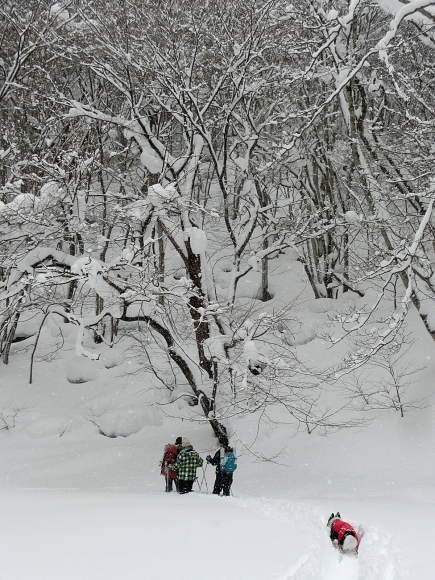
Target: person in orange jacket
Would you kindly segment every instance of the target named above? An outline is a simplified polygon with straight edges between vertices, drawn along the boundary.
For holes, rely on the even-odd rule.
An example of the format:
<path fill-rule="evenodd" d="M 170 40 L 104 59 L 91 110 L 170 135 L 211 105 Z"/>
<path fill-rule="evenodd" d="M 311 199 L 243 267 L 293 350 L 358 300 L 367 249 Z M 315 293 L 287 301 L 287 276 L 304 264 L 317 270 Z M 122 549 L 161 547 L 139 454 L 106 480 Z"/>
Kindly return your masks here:
<path fill-rule="evenodd" d="M 336 514 L 332 513 L 328 520 L 327 525 L 330 529 L 330 538 L 332 542 L 336 541 L 340 551 L 345 552 L 358 552 L 359 540 L 358 536 L 354 528 L 348 523 L 342 520 L 339 511 Z"/>

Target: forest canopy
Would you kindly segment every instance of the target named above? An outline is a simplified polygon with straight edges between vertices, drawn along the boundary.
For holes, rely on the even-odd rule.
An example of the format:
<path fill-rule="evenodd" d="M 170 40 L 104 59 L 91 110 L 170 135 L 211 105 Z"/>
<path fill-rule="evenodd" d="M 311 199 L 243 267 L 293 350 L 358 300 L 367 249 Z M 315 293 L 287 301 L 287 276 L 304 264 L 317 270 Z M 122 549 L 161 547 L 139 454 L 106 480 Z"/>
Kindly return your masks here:
<path fill-rule="evenodd" d="M 98 359 L 99 350 L 86 348 L 85 337 L 107 347 L 129 336 L 138 349 L 138 355 L 169 393 L 187 396 L 218 436 L 229 418 L 281 404 L 306 429 L 339 427 L 334 410 L 321 405 L 322 389 L 343 380 L 368 363 L 385 365 L 407 347 L 406 318 L 410 310 L 417 312 L 426 331 L 435 337 L 434 279 L 435 117 L 435 1 L 301 0 L 296 2 L 253 0 L 148 0 L 44 2 L 6 0 L 0 8 L 0 351 L 6 365 L 13 342 L 27 337 L 19 334 L 20 323 L 32 316 L 38 321 L 30 364 L 32 368 L 40 330 L 49 319 L 77 327 L 76 355 Z M 319 310 L 344 297 L 367 298 L 363 306 L 337 309 L 322 337 L 333 345 L 345 341 L 350 349 L 339 365 L 324 369 L 300 360 L 296 347 L 318 336 L 298 319 L 297 297 L 287 294 L 285 276 L 303 277 Z M 403 412 L 397 389 L 391 404 Z"/>

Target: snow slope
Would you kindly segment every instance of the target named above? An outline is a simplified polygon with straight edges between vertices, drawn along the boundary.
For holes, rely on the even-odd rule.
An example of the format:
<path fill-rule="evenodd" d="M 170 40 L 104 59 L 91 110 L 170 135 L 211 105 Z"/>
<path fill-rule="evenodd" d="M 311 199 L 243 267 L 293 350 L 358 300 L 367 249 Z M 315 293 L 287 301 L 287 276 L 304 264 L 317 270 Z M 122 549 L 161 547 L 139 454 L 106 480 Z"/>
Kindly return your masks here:
<path fill-rule="evenodd" d="M 195 493 L 187 497 L 163 493 L 145 494 L 118 492 L 97 493 L 91 492 L 33 490 L 2 492 L 0 496 L 4 525 L 0 532 L 1 543 L 3 547 L 2 576 L 6 578 L 30 578 L 34 580 L 90 578 L 97 580 L 114 580 L 120 578 L 149 578 L 165 580 L 172 573 L 181 578 L 218 580 L 223 577 L 245 580 L 262 580 L 269 578 L 279 580 L 297 580 L 321 578 L 325 580 L 386 580 L 405 577 L 397 550 L 392 545 L 392 538 L 375 530 L 366 531 L 358 558 L 351 556 L 340 557 L 325 535 L 323 514 L 320 509 L 303 503 L 278 500 L 230 498 L 226 499 Z"/>
<path fill-rule="evenodd" d="M 0 365 L 0 427 L 9 427 L 0 431 L 0 507 L 2 513 L 0 579 L 29 580 L 167 578 L 169 574 L 183 579 L 274 580 L 427 580 L 433 579 L 432 524 L 435 517 L 435 409 L 431 406 L 401 414 L 390 409 L 363 415 L 372 421 L 357 429 L 342 430 L 328 435 L 297 433 L 287 424 L 261 423 L 254 414 L 227 426 L 239 458 L 232 498 L 210 497 L 214 474 L 209 467 L 201 491 L 187 496 L 165 493 L 159 465 L 164 445 L 186 435 L 203 458 L 217 447 L 209 426 L 195 420 L 194 411 L 182 397 L 170 405 L 159 393 L 153 374 L 138 371 L 134 352 L 123 343 L 114 349 L 106 349 L 98 361 L 90 362 L 75 355 L 75 334 L 68 324 L 62 328 L 62 349 L 55 353 L 59 329 L 49 324 L 41 333 L 32 382 L 29 386 L 29 354 L 34 336 L 13 345 L 10 365 Z M 422 368 L 408 397 L 422 400 L 433 393 L 434 345 L 412 311 L 407 325 L 414 338 L 413 358 Z M 319 339 L 311 337 L 311 326 L 319 327 L 331 308 L 330 302 L 306 300 L 299 310 L 308 329 L 297 350 L 307 360 L 339 357 Z M 328 538 L 326 523 L 329 513 L 337 511 L 364 534 L 358 558 L 339 559 Z M 23 334 L 31 335 L 32 320 Z M 92 340 L 84 346 L 92 350 Z M 286 271 L 276 273 L 282 279 Z"/>
<path fill-rule="evenodd" d="M 321 437 L 315 434 L 288 437 L 283 429 L 260 442 L 263 451 L 287 444 L 279 463 L 261 462 L 241 451 L 231 499 L 209 496 L 215 476 L 211 468 L 198 472 L 202 490 L 188 496 L 164 493 L 158 464 L 164 444 L 181 434 L 187 435 L 203 457 L 216 446 L 208 427 L 162 417 L 160 425 L 147 425 L 129 437 L 105 438 L 82 414 L 92 401 L 94 408 L 115 403 L 117 394 L 106 383 L 64 384 L 59 379 L 62 368 L 58 362 L 37 386 L 27 386 L 25 368 L 19 369 L 16 359 L 1 377 L 1 396 L 27 403 L 16 419 L 16 428 L 1 432 L 0 507 L 4 523 L 0 530 L 2 550 L 1 577 L 25 580 L 167 578 L 168 570 L 183 579 L 222 578 L 222 565 L 229 580 L 382 580 L 429 579 L 433 577 L 430 525 L 435 515 L 433 462 L 428 461 L 432 439 L 424 438 L 433 410 L 427 409 L 407 422 L 391 412 L 367 428 Z M 331 547 L 325 523 L 330 512 L 337 510 L 364 534 L 358 559 L 346 557 L 340 561 L 337 552 Z M 255 427 L 247 422 L 238 428 L 248 433 Z M 411 438 L 420 443 L 403 447 L 403 441 Z M 122 401 L 125 406 L 129 390 L 124 384 Z M 66 418 L 70 419 L 70 430 L 64 430 Z"/>

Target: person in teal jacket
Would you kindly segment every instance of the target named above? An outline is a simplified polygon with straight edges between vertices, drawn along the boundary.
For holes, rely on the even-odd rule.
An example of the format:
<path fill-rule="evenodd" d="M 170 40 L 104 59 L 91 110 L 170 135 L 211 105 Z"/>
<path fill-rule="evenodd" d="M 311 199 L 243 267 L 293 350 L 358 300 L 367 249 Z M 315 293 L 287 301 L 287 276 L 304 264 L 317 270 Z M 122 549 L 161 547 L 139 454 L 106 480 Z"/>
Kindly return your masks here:
<path fill-rule="evenodd" d="M 182 437 L 181 446 L 181 450 L 177 457 L 176 461 L 169 467 L 177 470 L 178 475 L 179 491 L 180 494 L 191 492 L 196 476 L 196 468 L 203 466 L 203 460 L 193 448 L 188 438 Z"/>

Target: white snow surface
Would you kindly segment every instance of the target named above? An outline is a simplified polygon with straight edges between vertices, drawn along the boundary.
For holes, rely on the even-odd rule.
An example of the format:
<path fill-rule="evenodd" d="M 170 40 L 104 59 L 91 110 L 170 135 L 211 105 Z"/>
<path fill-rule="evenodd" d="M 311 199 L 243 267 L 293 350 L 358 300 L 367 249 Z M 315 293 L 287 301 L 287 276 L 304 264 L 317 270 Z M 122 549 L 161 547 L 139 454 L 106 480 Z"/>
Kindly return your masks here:
<path fill-rule="evenodd" d="M 435 512 L 435 407 L 406 411 L 403 418 L 393 409 L 370 413 L 367 426 L 338 431 L 329 435 L 295 433 L 287 423 L 263 425 L 255 414 L 226 424 L 239 461 L 230 498 L 211 496 L 215 470 L 205 463 L 192 494 L 165 493 L 159 464 L 165 445 L 179 436 L 187 437 L 202 457 L 215 452 L 217 444 L 209 425 L 199 422 L 196 407 L 189 407 L 182 385 L 170 394 L 162 395 L 162 381 L 172 380 L 158 358 L 153 361 L 160 378 L 138 366 L 134 346 L 125 339 L 113 348 L 99 344 L 100 360 L 74 356 L 76 328 L 53 317 L 40 334 L 33 369 L 33 383 L 29 385 L 29 344 L 38 326 L 22 329 L 28 339 L 14 344 L 9 365 L 0 365 L 0 503 L 2 516 L 1 537 L 0 580 L 95 580 L 166 579 L 174 575 L 181 580 L 412 580 L 433 580 L 432 530 Z M 352 304 L 363 304 L 368 297 L 344 296 L 337 300 L 307 298 L 298 308 L 299 323 L 289 330 L 289 337 L 305 360 L 338 360 L 334 349 L 328 349 L 318 331 L 326 318 Z M 415 342 L 411 362 L 423 367 L 409 397 L 422 400 L 433 393 L 434 344 L 416 314 L 410 311 L 408 327 Z M 363 535 L 358 557 L 342 557 L 331 545 L 326 524 L 330 512 L 337 511 Z M 297 280 L 294 267 L 283 265 L 279 273 L 283 281 L 272 280 L 277 296 L 292 291 L 285 275 Z M 241 331 L 246 340 L 253 322 L 247 321 Z M 90 336 L 83 346 L 93 348 Z M 260 456 L 276 459 L 261 462 Z M 210 340 L 210 350 L 219 348 Z"/>
<path fill-rule="evenodd" d="M 193 493 L 187 496 L 165 493 L 159 463 L 164 445 L 180 435 L 187 436 L 203 458 L 217 448 L 209 427 L 162 416 L 149 405 L 147 414 L 136 399 L 139 386 L 149 395 L 152 388 L 147 377 L 138 381 L 126 372 L 129 362 L 100 370 L 101 376 L 91 383 L 71 385 L 66 378 L 67 368 L 59 361 L 36 363 L 34 384 L 27 386 L 27 367 L 17 355 L 0 377 L 1 397 L 18 411 L 13 429 L 0 431 L 0 501 L 3 523 L 0 529 L 2 578 L 17 580 L 114 580 L 134 578 L 166 579 L 173 572 L 182 580 L 222 579 L 222 557 L 225 561 L 225 577 L 231 580 L 423 580 L 433 579 L 432 540 L 431 530 L 435 511 L 433 444 L 433 412 L 430 408 L 403 419 L 389 412 L 364 429 L 341 432 L 325 437 L 303 434 L 293 437 L 271 431 L 263 438 L 262 452 L 272 451 L 276 444 L 286 447 L 280 463 L 260 462 L 236 446 L 239 467 L 234 476 L 233 497 L 227 498 L 212 496 L 214 469 L 199 470 Z M 330 513 L 337 510 L 363 535 L 358 558 L 340 555 L 330 544 L 326 522 Z M 103 437 L 88 416 L 91 409 L 97 421 L 114 428 L 109 437 Z M 256 429 L 256 421 L 246 421 L 243 438 L 249 438 Z"/>

